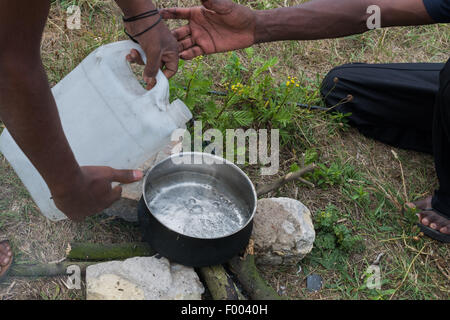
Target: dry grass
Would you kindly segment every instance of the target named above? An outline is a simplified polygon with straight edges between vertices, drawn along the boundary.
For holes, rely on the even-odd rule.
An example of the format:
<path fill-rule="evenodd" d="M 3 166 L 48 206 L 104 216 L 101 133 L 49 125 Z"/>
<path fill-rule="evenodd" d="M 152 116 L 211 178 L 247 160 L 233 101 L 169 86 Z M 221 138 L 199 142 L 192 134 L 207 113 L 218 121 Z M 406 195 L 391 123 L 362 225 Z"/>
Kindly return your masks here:
<path fill-rule="evenodd" d="M 286 293 L 296 299 L 334 299 L 369 298 L 368 293 L 358 287 L 362 283 L 361 274 L 380 252 L 386 253 L 381 263 L 383 276 L 387 280 L 382 290 L 398 288 L 393 299 L 449 299 L 449 247 L 424 238 L 416 243 L 408 235 L 403 239 L 401 214 L 394 208 L 408 199 L 403 196 L 403 181 L 398 162 L 391 153 L 392 148 L 364 137 L 354 130 L 336 131 L 331 137 L 323 125 L 301 128 L 310 132 L 305 139 L 307 147 L 317 149 L 322 163 L 328 164 L 338 161 L 352 166 L 358 174 L 368 180 L 371 203 L 366 207 L 361 207 L 345 198 L 339 185 L 325 189 L 312 189 L 299 185 L 286 185 L 274 195 L 295 197 L 307 205 L 313 213 L 324 209 L 330 202 L 349 215 L 346 224 L 364 237 L 366 249 L 363 253 L 351 255 L 346 271 L 328 270 L 305 261 L 299 263 L 305 271 L 297 274 L 298 267 L 260 268 L 263 275 L 275 288 L 286 287 Z M 303 73 L 311 79 L 320 78 L 332 67 L 349 62 L 444 62 L 450 51 L 450 28 L 444 24 L 424 27 L 394 28 L 336 40 L 274 43 L 256 47 L 255 52 L 262 58 L 277 56 L 281 62 L 269 71 L 275 78 L 284 79 L 289 75 L 298 75 Z M 136 240 L 140 238 L 136 226 L 101 216 L 92 217 L 79 225 L 68 221 L 51 222 L 43 218 L 7 162 L 0 155 L 0 239 L 11 239 L 17 262 L 49 262 L 61 259 L 68 243 L 73 241 L 116 242 Z M 72 31 L 65 28 L 65 7 L 71 1 L 60 1 L 53 4 L 42 43 L 42 55 L 51 85 L 55 84 L 95 48 L 109 42 L 125 39 L 117 7 L 110 1 L 81 1 L 83 10 L 81 30 Z M 83 291 L 68 290 L 60 278 L 38 279 L 8 278 L 0 287 L 0 299 L 84 299 Z M 431 156 L 396 149 L 403 166 L 409 201 L 432 193 L 437 184 Z M 318 293 L 312 294 L 305 291 L 306 275 L 313 272 L 322 274 L 327 286 Z M 284 150 L 281 160 L 283 172 L 287 172 L 294 161 L 305 149 Z M 226 63 L 225 54 L 206 57 L 204 61 L 211 69 L 213 75 L 219 77 L 216 71 Z M 385 217 L 371 220 L 371 215 L 378 206 L 380 193 L 386 195 Z M 240 1 L 255 6 L 295 5 L 296 1 Z M 159 6 L 198 4 L 195 0 L 177 1 L 162 0 Z M 385 232 L 380 228 L 386 224 L 394 224 L 396 228 L 394 232 Z M 258 183 L 261 178 L 252 173 L 253 180 Z M 239 53 L 245 65 L 246 55 Z M 425 245 L 423 252 L 417 253 Z"/>

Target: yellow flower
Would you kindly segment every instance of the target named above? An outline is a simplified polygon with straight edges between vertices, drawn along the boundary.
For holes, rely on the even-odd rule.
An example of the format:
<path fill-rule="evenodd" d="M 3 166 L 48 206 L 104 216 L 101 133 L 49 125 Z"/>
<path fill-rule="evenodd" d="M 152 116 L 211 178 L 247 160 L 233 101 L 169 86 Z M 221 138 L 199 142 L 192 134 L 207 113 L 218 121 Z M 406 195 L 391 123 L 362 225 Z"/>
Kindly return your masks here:
<path fill-rule="evenodd" d="M 291 82 L 289 81 L 287 81 L 286 84 L 286 86 L 290 86 Z"/>

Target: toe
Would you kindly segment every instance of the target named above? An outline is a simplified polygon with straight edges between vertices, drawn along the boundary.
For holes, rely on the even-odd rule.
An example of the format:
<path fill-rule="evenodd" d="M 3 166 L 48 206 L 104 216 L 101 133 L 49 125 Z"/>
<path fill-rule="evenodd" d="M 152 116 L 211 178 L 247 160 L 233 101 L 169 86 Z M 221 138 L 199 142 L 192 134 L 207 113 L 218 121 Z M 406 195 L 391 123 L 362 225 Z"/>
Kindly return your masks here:
<path fill-rule="evenodd" d="M 450 235 L 450 227 L 446 226 L 445 226 L 441 228 L 440 227 L 439 232 L 440 232 L 444 234 L 446 234 Z"/>
<path fill-rule="evenodd" d="M 8 264 L 10 260 L 10 258 L 4 255 L 0 257 L 0 264 L 1 266 L 5 266 L 8 265 Z"/>
<path fill-rule="evenodd" d="M 442 216 L 432 211 L 424 211 L 419 214 L 419 219 L 420 223 L 444 234 L 450 234 L 450 224 L 449 219 Z"/>
<path fill-rule="evenodd" d="M 2 244 L 0 244 L 0 259 L 2 256 L 6 256 L 10 250 L 9 250 Z"/>
<path fill-rule="evenodd" d="M 0 243 L 0 266 L 6 266 L 10 261 L 10 259 L 12 255 L 11 249 L 9 245 L 10 244 L 3 242 L 5 243 Z"/>
<path fill-rule="evenodd" d="M 420 223 L 426 226 L 428 226 L 430 223 L 429 219 L 426 217 L 428 216 L 420 215 L 419 218 Z"/>

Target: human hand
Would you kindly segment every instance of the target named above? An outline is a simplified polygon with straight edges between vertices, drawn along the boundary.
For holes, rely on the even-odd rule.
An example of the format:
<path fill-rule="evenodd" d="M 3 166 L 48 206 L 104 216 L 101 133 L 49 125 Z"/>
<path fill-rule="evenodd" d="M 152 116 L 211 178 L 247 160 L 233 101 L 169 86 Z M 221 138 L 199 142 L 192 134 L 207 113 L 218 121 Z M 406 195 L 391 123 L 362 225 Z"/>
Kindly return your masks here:
<path fill-rule="evenodd" d="M 172 31 L 172 33 L 178 41 L 178 49 L 181 58 L 188 60 L 201 55 L 235 50 L 245 48 L 253 45 L 255 41 L 255 34 L 256 19 L 254 11 L 247 7 L 235 3 L 229 0 L 202 0 L 202 6 L 187 8 L 175 8 L 163 9 L 159 12 L 164 19 L 185 19 L 190 22 L 186 25 Z"/>
<path fill-rule="evenodd" d="M 122 189 L 120 185 L 113 188 L 111 183 L 116 182 L 127 184 L 142 180 L 143 173 L 138 170 L 117 170 L 109 167 L 91 166 L 84 166 L 71 184 L 65 183 L 63 190 L 58 190 L 52 193 L 55 204 L 69 219 L 76 221 L 80 221 L 89 216 L 100 212 L 110 206 L 121 197 Z"/>
<path fill-rule="evenodd" d="M 179 58 L 178 51 L 178 45 L 176 40 L 164 23 L 160 22 L 155 27 L 136 38 L 146 55 L 147 63 L 142 77 L 147 84 L 146 90 L 151 90 L 156 84 L 156 76 L 160 68 L 167 78 L 171 78 L 178 71 L 178 62 Z M 158 14 L 154 17 L 126 23 L 127 32 L 132 35 L 137 34 L 154 23 L 159 19 Z M 129 62 L 144 65 L 144 61 L 137 50 L 133 49 L 126 57 Z"/>

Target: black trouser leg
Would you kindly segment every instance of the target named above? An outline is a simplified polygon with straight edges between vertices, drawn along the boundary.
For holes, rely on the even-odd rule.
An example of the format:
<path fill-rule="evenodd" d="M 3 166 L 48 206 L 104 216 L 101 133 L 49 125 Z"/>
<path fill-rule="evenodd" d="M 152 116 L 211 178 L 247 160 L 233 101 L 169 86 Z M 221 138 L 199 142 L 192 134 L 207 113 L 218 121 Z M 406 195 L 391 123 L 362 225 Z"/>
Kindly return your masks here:
<path fill-rule="evenodd" d="M 433 154 L 432 139 L 432 130 L 434 102 L 439 86 L 439 73 L 445 64 L 418 63 L 414 64 L 361 64 L 357 63 L 344 65 L 332 69 L 323 81 L 321 92 L 328 107 L 335 106 L 350 93 L 354 100 L 334 108 L 339 112 L 352 114 L 348 117 L 350 124 L 356 127 L 365 135 L 397 147 Z M 338 82 L 334 84 L 333 78 L 339 78 Z"/>
<path fill-rule="evenodd" d="M 440 77 L 440 87 L 436 99 L 435 111 L 433 127 L 433 142 L 435 165 L 437 174 L 439 181 L 439 189 L 435 192 L 432 203 L 433 208 L 450 218 L 450 59 L 441 72 Z"/>
<path fill-rule="evenodd" d="M 440 185 L 433 198 L 433 208 L 450 217 L 450 66 L 450 60 L 445 64 L 373 64 L 349 64 L 332 69 L 323 82 L 321 92 L 327 106 L 331 107 L 336 105 L 349 94 L 353 95 L 353 100 L 335 108 L 338 112 L 351 113 L 349 117 L 350 124 L 356 127 L 365 135 L 397 147 L 430 153 L 434 155 L 436 170 Z M 338 83 L 333 82 L 333 78 L 338 78 Z"/>

